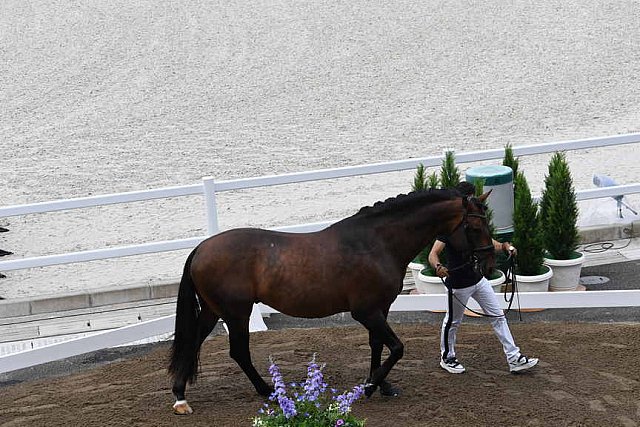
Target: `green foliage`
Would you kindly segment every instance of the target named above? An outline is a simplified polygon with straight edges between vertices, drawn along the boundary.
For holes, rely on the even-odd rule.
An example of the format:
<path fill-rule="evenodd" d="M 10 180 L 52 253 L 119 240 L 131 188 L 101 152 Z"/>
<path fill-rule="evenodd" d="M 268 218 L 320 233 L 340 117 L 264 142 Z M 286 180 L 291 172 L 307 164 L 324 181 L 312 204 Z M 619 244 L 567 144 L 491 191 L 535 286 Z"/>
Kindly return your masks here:
<path fill-rule="evenodd" d="M 436 172 L 432 172 L 427 178 L 427 180 L 425 184 L 428 189 L 437 189 L 440 183 L 440 180 Z"/>
<path fill-rule="evenodd" d="M 441 180 L 442 188 L 454 188 L 460 181 L 460 173 L 455 163 L 455 155 L 453 151 L 447 151 L 443 160 L 441 168 Z"/>
<path fill-rule="evenodd" d="M 505 146 L 503 162 L 503 166 L 506 166 L 511 168 L 513 172 L 514 182 L 515 187 L 515 178 L 518 172 L 519 160 L 516 158 L 514 156 L 512 147 L 510 143 Z"/>
<path fill-rule="evenodd" d="M 495 225 L 493 223 L 493 210 L 489 207 L 486 212 L 487 220 L 489 226 L 489 230 L 491 235 L 493 239 L 497 239 L 497 234 Z M 478 196 L 482 195 L 484 192 L 484 186 L 485 180 L 482 178 L 476 179 L 473 183 L 475 187 L 475 195 Z"/>
<path fill-rule="evenodd" d="M 515 199 L 513 217 L 514 232 L 513 237 L 513 243 L 517 250 L 517 260 L 518 262 L 516 274 L 531 276 L 540 275 L 544 259 L 544 249 L 543 245 L 537 204 L 533 201 L 529 187 L 523 172 L 518 172 L 515 177 L 514 185 L 517 190 L 515 193 Z"/>
<path fill-rule="evenodd" d="M 482 195 L 484 191 L 484 187 L 485 179 L 481 178 L 480 179 L 476 179 L 473 183 L 475 188 L 475 193 L 474 193 L 476 197 Z"/>
<path fill-rule="evenodd" d="M 422 190 L 426 188 L 426 181 L 427 179 L 424 165 L 420 163 L 417 167 L 414 177 L 414 181 L 412 185 L 412 191 L 417 191 Z"/>
<path fill-rule="evenodd" d="M 412 191 L 417 191 L 437 188 L 439 184 L 439 178 L 436 172 L 432 172 L 430 175 L 426 175 L 426 170 L 423 164 L 418 165 L 414 176 L 414 180 L 412 186 Z"/>
<path fill-rule="evenodd" d="M 543 244 L 552 259 L 571 259 L 579 243 L 579 237 L 577 225 L 578 209 L 572 178 L 565 154 L 557 151 L 552 157 L 549 163 L 548 174 L 545 178 L 543 192 L 540 207 L 541 222 L 543 231 Z"/>

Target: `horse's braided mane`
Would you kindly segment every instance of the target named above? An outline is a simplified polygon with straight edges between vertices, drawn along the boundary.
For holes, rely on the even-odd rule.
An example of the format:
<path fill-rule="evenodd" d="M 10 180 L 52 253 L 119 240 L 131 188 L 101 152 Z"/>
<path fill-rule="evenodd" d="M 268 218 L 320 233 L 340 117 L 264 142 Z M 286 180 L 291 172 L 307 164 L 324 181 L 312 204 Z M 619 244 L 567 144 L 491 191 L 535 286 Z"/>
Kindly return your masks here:
<path fill-rule="evenodd" d="M 417 204 L 422 205 L 426 203 L 431 203 L 445 200 L 449 200 L 460 195 L 456 190 L 446 189 L 431 189 L 427 190 L 419 190 L 389 198 L 384 201 L 377 202 L 372 206 L 362 207 L 352 218 L 358 218 L 366 215 L 377 214 L 381 214 L 392 211 L 403 210 Z"/>

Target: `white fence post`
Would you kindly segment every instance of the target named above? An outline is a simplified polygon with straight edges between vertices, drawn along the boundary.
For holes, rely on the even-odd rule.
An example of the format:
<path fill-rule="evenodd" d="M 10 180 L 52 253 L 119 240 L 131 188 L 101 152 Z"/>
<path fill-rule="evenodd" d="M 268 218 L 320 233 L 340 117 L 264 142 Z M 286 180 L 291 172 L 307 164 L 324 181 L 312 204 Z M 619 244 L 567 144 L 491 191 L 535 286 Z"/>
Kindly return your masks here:
<path fill-rule="evenodd" d="M 217 234 L 220 231 L 218 221 L 215 185 L 214 177 L 203 177 L 203 185 L 207 217 L 207 231 L 210 236 Z M 254 304 L 251 312 L 249 328 L 250 332 L 263 331 L 268 329 L 262 317 L 260 307 L 256 304 Z"/>
<path fill-rule="evenodd" d="M 209 236 L 219 233 L 219 228 L 218 219 L 216 197 L 215 186 L 215 182 L 213 177 L 208 176 L 203 178 L 203 186 L 207 219 L 207 231 Z"/>

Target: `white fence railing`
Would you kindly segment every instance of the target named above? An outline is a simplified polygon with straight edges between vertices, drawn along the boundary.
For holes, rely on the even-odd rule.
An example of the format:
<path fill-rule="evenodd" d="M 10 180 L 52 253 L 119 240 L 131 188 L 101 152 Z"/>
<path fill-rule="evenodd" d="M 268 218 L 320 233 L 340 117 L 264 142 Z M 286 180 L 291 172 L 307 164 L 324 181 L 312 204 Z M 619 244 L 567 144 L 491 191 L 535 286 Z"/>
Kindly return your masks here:
<path fill-rule="evenodd" d="M 201 184 L 56 201 L 5 207 L 0 207 L 0 217 L 13 216 L 172 197 L 204 194 L 207 214 L 207 230 L 210 235 L 219 232 L 216 201 L 216 193 L 225 191 L 389 172 L 412 169 L 421 163 L 427 167 L 439 166 L 444 158 L 436 156 L 391 162 L 280 175 L 215 182 L 212 178 L 204 178 Z M 130 343 L 148 337 L 172 333 L 173 315 L 92 336 L 0 357 L 0 373 L 7 372 L 104 348 Z M 5 271 L 136 255 L 192 248 L 207 236 L 158 242 L 4 261 L 0 261 L 0 271 Z M 520 308 L 636 307 L 640 305 L 640 290 L 624 291 L 601 291 L 558 293 L 520 293 Z M 516 156 L 522 156 L 635 143 L 640 143 L 640 133 L 516 147 L 512 149 Z M 446 304 L 445 295 L 400 295 L 391 308 L 395 311 L 442 310 Z M 618 186 L 577 191 L 578 200 L 593 199 L 627 194 L 640 193 L 640 184 Z M 503 158 L 504 149 L 456 153 L 456 163 L 464 163 Z M 332 221 L 278 228 L 285 231 L 304 232 L 318 230 L 328 226 Z M 277 312 L 270 307 L 260 304 L 260 312 L 265 313 Z"/>
<path fill-rule="evenodd" d="M 413 169 L 422 163 L 425 167 L 440 166 L 444 155 L 380 163 L 286 174 L 222 181 L 216 181 L 210 177 L 203 178 L 202 183 L 191 185 L 62 200 L 4 207 L 0 207 L 0 218 L 5 217 L 141 201 L 163 198 L 196 195 L 204 195 L 205 200 L 208 235 L 216 234 L 219 230 L 216 197 L 216 193 L 233 190 L 304 182 L 392 172 Z M 191 238 L 132 245 L 10 260 L 0 261 L 0 272 L 22 269 L 163 252 L 192 248 L 208 236 L 200 236 Z M 565 151 L 636 143 L 640 143 L 640 133 L 513 147 L 515 156 L 524 156 L 551 153 L 555 151 Z M 577 191 L 578 200 L 593 199 L 627 194 L 640 193 L 640 184 L 633 184 Z M 456 153 L 456 163 L 464 163 L 501 159 L 504 155 L 504 149 Z M 277 228 L 284 231 L 307 232 L 322 229 L 334 221 L 312 223 Z"/>

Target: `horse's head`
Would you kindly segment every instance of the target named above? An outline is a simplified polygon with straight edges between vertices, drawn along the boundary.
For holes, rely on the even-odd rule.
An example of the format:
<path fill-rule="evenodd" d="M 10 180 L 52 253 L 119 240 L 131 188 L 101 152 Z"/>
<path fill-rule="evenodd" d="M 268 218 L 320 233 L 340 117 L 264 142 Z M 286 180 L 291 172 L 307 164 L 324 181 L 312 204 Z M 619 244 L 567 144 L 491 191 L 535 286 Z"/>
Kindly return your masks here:
<path fill-rule="evenodd" d="M 492 191 L 490 191 L 478 197 L 462 196 L 463 211 L 461 220 L 453 230 L 449 236 L 450 244 L 460 253 L 465 255 L 476 269 L 482 274 L 487 277 L 492 274 L 496 262 L 495 257 L 495 251 L 486 213 L 487 207 L 484 202 Z"/>

